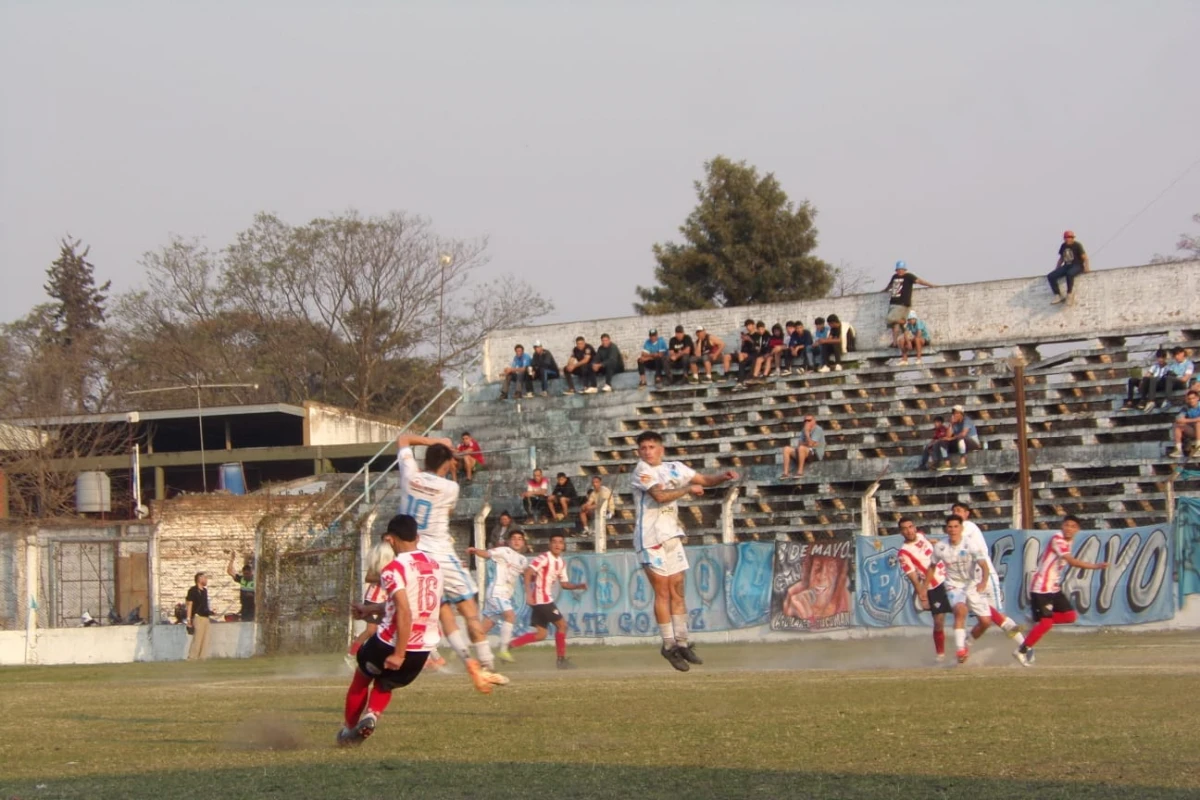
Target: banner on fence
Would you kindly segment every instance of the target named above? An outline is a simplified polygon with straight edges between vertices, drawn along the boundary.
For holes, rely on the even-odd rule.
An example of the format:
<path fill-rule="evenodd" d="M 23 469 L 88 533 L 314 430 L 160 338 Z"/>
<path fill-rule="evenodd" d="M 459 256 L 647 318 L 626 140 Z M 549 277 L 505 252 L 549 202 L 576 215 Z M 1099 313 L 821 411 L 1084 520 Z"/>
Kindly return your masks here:
<path fill-rule="evenodd" d="M 844 536 L 816 542 L 775 542 L 774 567 L 770 600 L 770 629 L 778 631 L 821 631 L 848 627 L 853 623 L 852 602 L 854 591 L 854 542 L 852 537 Z"/>
<path fill-rule="evenodd" d="M 685 582 L 690 629 L 697 631 L 719 631 L 763 625 L 767 620 L 771 587 L 773 543 L 751 543 L 687 547 L 690 565 Z M 587 590 L 560 592 L 556 602 L 566 621 L 569 636 L 652 636 L 658 633 L 653 607 L 654 595 L 634 552 L 626 551 L 609 554 L 581 553 L 564 555 L 571 583 L 587 582 Z M 519 586 L 513 597 L 517 634 L 529 630 L 529 614 L 523 586 Z M 485 566 L 489 583 L 494 575 L 494 565 L 489 560 Z"/>
<path fill-rule="evenodd" d="M 1175 513 L 1176 552 L 1180 603 L 1185 596 L 1200 593 L 1200 498 L 1177 498 Z"/>
<path fill-rule="evenodd" d="M 1072 543 L 1072 554 L 1084 561 L 1109 563 L 1104 570 L 1068 569 L 1063 586 L 1079 614 L 1080 625 L 1125 625 L 1170 619 L 1176 610 L 1170 581 L 1173 572 L 1172 551 L 1168 526 L 1147 526 L 1133 529 L 1078 532 Z M 899 536 L 858 537 L 856 563 L 859 590 L 855 605 L 856 624 L 873 627 L 929 624 L 929 614 L 920 612 L 910 580 L 900 571 L 897 553 L 904 540 Z M 1004 530 L 984 533 L 1001 586 L 1005 612 L 1024 622 L 1029 616 L 1028 587 L 1040 557 L 1053 532 Z"/>

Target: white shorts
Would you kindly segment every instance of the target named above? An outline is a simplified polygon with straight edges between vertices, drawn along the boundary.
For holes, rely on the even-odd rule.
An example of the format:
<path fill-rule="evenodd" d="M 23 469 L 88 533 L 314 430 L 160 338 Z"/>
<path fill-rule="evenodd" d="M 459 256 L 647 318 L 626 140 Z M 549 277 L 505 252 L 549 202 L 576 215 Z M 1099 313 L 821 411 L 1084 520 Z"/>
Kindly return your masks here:
<path fill-rule="evenodd" d="M 639 552 L 640 562 L 653 573 L 663 576 L 669 576 L 686 571 L 689 566 L 682 537 L 673 537 L 660 545 L 648 548 Z"/>
<path fill-rule="evenodd" d="M 514 607 L 510 598 L 506 598 L 491 596 L 487 598 L 483 612 L 484 616 L 491 617 L 501 617 L 506 612 L 510 612 L 514 611 Z"/>
<path fill-rule="evenodd" d="M 441 567 L 443 580 L 443 602 L 456 603 L 475 597 L 478 593 L 478 587 L 468 571 L 454 554 L 426 553 L 438 562 Z"/>
<path fill-rule="evenodd" d="M 985 618 L 990 616 L 991 603 L 989 599 L 991 593 L 980 593 L 972 587 L 965 589 L 947 585 L 947 595 L 952 608 L 965 603 L 970 613 L 980 618 Z"/>

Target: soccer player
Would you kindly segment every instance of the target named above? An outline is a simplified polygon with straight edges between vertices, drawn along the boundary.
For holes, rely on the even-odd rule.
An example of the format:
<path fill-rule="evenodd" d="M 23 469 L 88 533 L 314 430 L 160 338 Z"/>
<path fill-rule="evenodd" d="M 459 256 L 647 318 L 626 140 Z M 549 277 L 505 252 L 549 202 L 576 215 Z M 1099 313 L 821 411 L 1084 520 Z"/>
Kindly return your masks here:
<path fill-rule="evenodd" d="M 370 549 L 366 561 L 365 581 L 367 585 L 364 592 L 363 605 L 379 605 L 386 602 L 386 594 L 380 585 L 381 572 L 395 559 L 396 553 L 387 541 L 380 541 Z M 366 627 L 350 644 L 346 658 L 348 664 L 352 669 L 357 667 L 357 654 L 362 645 L 377 633 L 380 619 L 378 615 L 365 616 Z"/>
<path fill-rule="evenodd" d="M 935 565 L 933 582 L 927 580 L 934 546 L 917 528 L 910 518 L 904 517 L 899 521 L 899 531 L 906 541 L 899 551 L 899 562 L 902 571 L 911 581 L 922 608 L 931 612 L 933 620 L 933 637 L 936 661 L 940 662 L 945 660 L 944 616 L 951 609 L 944 584 L 946 568 L 940 562 Z"/>
<path fill-rule="evenodd" d="M 492 582 L 488 585 L 484 611 L 485 618 L 482 625 L 485 634 L 491 630 L 497 617 L 501 618 L 501 625 L 498 658 L 509 663 L 514 660 L 509 650 L 515 622 L 515 616 L 512 599 L 518 577 L 522 575 L 529 561 L 523 554 L 527 545 L 524 534 L 521 530 L 512 530 L 506 538 L 507 545 L 495 547 L 488 550 L 469 547 L 467 553 L 495 562 L 495 573 Z"/>
<path fill-rule="evenodd" d="M 1030 586 L 1030 593 L 1033 615 L 1037 623 L 1013 655 L 1024 666 L 1031 666 L 1034 661 L 1033 646 L 1056 624 L 1073 624 L 1078 617 L 1068 597 L 1062 590 L 1062 581 L 1066 566 L 1087 570 L 1106 569 L 1108 562 L 1090 563 L 1071 556 L 1071 542 L 1082 526 L 1080 520 L 1072 514 L 1063 518 L 1059 532 L 1052 537 L 1041 557 Z"/>
<path fill-rule="evenodd" d="M 986 615 L 977 615 L 978 621 L 970 633 L 973 640 L 979 639 L 993 623 L 997 625 L 1019 645 L 1023 643 L 1024 639 L 1016 622 L 1004 615 L 1002 596 L 998 574 L 991 560 L 987 544 L 979 526 L 970 520 L 973 511 L 966 503 L 958 502 L 952 505 L 951 513 L 961 519 L 964 533 L 964 539 L 984 553 L 988 586 L 985 596 L 989 607 Z M 977 571 L 977 577 L 983 573 Z"/>
<path fill-rule="evenodd" d="M 421 673 L 430 650 L 438 641 L 437 617 L 443 590 L 442 570 L 434 558 L 418 549 L 418 521 L 407 515 L 397 515 L 388 523 L 388 531 L 399 546 L 394 559 L 379 573 L 379 584 L 387 598 L 385 604 L 364 604 L 355 606 L 355 616 L 363 617 L 383 613 L 379 629 L 357 652 L 357 669 L 347 692 L 344 711 L 344 726 L 337 735 L 337 743 L 342 746 L 357 745 L 373 734 L 379 717 L 388 706 L 394 689 L 407 686 Z"/>
<path fill-rule="evenodd" d="M 676 670 L 688 672 L 691 664 L 703 664 L 691 645 L 687 628 L 688 617 L 685 598 L 685 575 L 688 565 L 683 540 L 686 535 L 678 518 L 678 500 L 689 495 L 702 496 L 706 487 L 714 487 L 739 478 L 733 470 L 713 475 L 704 475 L 677 461 L 664 461 L 663 437 L 657 431 L 644 431 L 636 438 L 639 460 L 632 474 L 631 482 L 636 509 L 634 547 L 655 596 L 654 609 L 662 640 L 661 653 Z"/>
<path fill-rule="evenodd" d="M 977 542 L 969 541 L 964 537 L 963 520 L 955 514 L 946 519 L 944 529 L 948 538 L 934 544 L 926 576 L 927 583 L 933 584 L 937 578 L 938 562 L 942 564 L 945 571 L 946 593 L 954 615 L 954 631 L 957 661 L 961 664 L 967 661 L 969 653 L 966 637 L 966 620 L 968 612 L 976 615 L 982 623 L 990 611 L 987 596 L 989 588 L 988 560 L 986 552 Z"/>
<path fill-rule="evenodd" d="M 477 600 L 478 590 L 468 571 L 457 557 L 449 530 L 449 520 L 459 495 L 459 484 L 445 477 L 452 468 L 454 453 L 450 440 L 402 434 L 397 440 L 402 512 L 415 518 L 421 535 L 420 549 L 434 558 L 442 568 L 444 592 L 440 621 L 450 645 L 460 657 L 476 689 L 482 693 L 490 693 L 493 684 L 504 685 L 508 679 L 493 672 L 494 661 L 490 646 L 480 624 Z M 479 660 L 472 658 L 470 648 L 454 617 L 454 606 L 463 617 Z M 412 450 L 414 446 L 426 446 L 424 471 L 419 469 Z"/>
<path fill-rule="evenodd" d="M 517 648 L 546 638 L 549 625 L 555 625 L 555 643 L 558 669 L 570 669 L 574 667 L 566 657 L 566 624 L 554 601 L 556 583 L 566 590 L 586 590 L 587 583 L 572 583 L 566 580 L 568 576 L 561 554 L 565 549 L 564 534 L 556 533 L 549 538 L 549 550 L 535 557 L 524 570 L 527 598 L 531 613 L 530 621 L 535 630 L 512 641 L 512 647 Z"/>

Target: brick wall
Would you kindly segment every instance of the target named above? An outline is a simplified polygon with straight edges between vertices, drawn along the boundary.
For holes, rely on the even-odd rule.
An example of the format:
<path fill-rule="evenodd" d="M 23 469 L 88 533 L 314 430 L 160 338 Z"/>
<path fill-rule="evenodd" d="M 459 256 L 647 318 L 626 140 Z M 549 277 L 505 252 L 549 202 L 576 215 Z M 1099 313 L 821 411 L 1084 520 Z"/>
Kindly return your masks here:
<path fill-rule="evenodd" d="M 1182 329 L 1200 325 L 1200 261 L 1102 270 L 1083 276 L 1077 284 L 1078 303 L 1070 307 L 1049 305 L 1051 294 L 1044 276 L 915 289 L 913 305 L 931 329 L 936 344 L 948 343 L 961 347 L 1040 337 L 1079 339 L 1124 332 Z M 625 356 L 627 368 L 633 365 L 649 328 L 656 327 L 663 337 L 671 336 L 676 325 L 683 324 L 690 336 L 699 325 L 727 340 L 748 317 L 772 323 L 801 318 L 810 327 L 815 317 L 836 313 L 843 322 L 852 324 L 859 334 L 859 350 L 873 349 L 889 341 L 885 323 L 888 300 L 881 290 L 892 275 L 884 269 L 878 276 L 878 291 L 866 294 L 799 302 L 687 312 L 668 316 L 633 316 L 499 330 L 485 341 L 484 372 L 492 380 L 511 362 L 514 344 L 521 343 L 531 353 L 533 340 L 539 339 L 564 365 L 577 335 L 585 335 L 594 346 L 603 332 L 610 334 Z"/>

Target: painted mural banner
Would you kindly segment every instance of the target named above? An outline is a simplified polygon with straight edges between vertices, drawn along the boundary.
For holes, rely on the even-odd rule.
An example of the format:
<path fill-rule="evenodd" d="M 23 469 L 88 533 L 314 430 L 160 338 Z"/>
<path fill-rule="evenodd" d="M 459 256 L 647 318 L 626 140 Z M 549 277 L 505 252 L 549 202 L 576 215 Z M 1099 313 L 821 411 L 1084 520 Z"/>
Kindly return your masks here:
<path fill-rule="evenodd" d="M 761 625 L 767 622 L 771 588 L 773 543 L 750 542 L 733 545 L 688 546 L 687 553 L 690 565 L 685 584 L 690 629 L 696 631 L 722 631 Z M 566 621 L 570 637 L 654 636 L 659 633 L 653 610 L 654 594 L 633 551 L 607 554 L 583 553 L 563 554 L 571 583 L 587 582 L 589 589 L 580 591 L 560 591 L 556 602 Z M 517 634 L 530 630 L 529 613 L 523 586 L 519 586 L 513 597 Z M 494 565 L 488 560 L 484 566 L 489 583 L 494 575 Z"/>
<path fill-rule="evenodd" d="M 1106 570 L 1068 570 L 1063 587 L 1079 614 L 1078 624 L 1087 626 L 1126 625 L 1172 619 L 1176 608 L 1172 584 L 1173 568 L 1172 530 L 1168 525 L 1117 530 L 1081 531 L 1072 542 L 1072 553 L 1081 560 L 1110 563 Z M 882 627 L 930 624 L 928 612 L 920 612 L 910 580 L 899 571 L 898 552 L 903 540 L 899 535 L 882 537 L 857 537 L 856 570 L 859 593 L 855 600 L 855 622 L 861 626 Z M 1042 552 L 1054 532 L 1007 530 L 984 533 L 1001 585 L 1005 613 L 1022 622 L 1030 620 L 1028 587 Z"/>
<path fill-rule="evenodd" d="M 775 542 L 774 565 L 770 601 L 770 629 L 776 631 L 810 632 L 831 630 L 849 627 L 853 624 L 853 601 L 855 574 L 854 539 L 850 535 L 813 542 Z"/>
<path fill-rule="evenodd" d="M 1179 596 L 1180 605 L 1188 594 L 1200 594 L 1200 498 L 1182 497 L 1176 500 L 1175 525 Z"/>

